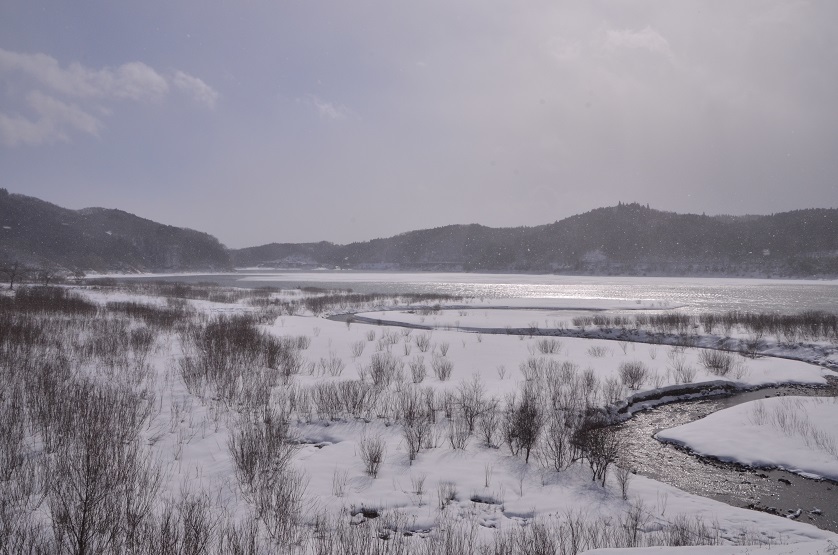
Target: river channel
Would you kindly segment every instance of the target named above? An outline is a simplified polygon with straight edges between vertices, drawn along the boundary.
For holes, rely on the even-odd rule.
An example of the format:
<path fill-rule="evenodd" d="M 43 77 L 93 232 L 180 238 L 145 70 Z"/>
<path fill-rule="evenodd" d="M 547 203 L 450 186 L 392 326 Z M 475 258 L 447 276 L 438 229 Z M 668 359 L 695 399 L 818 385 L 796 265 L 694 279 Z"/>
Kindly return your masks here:
<path fill-rule="evenodd" d="M 653 437 L 657 432 L 697 420 L 714 412 L 746 402 L 778 395 L 797 395 L 838 396 L 838 381 L 832 380 L 828 388 L 816 388 L 792 385 L 745 392 L 730 396 L 671 403 L 637 413 L 630 419 L 614 426 L 614 430 L 627 445 L 619 464 L 628 466 L 638 474 L 670 484 L 689 492 L 721 501 L 731 505 L 786 515 L 801 509 L 799 520 L 810 523 L 820 528 L 838 532 L 838 483 L 826 480 L 813 480 L 778 469 L 754 469 L 693 454 L 686 449 L 658 441 Z"/>

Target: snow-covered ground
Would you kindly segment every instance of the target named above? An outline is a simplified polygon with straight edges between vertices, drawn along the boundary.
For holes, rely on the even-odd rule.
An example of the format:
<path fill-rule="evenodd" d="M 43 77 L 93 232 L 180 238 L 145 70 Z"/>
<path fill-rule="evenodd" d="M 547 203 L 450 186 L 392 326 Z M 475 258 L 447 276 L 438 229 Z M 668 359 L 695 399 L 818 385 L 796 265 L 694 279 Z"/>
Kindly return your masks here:
<path fill-rule="evenodd" d="M 441 414 L 433 427 L 431 444 L 410 461 L 402 426 L 390 413 L 353 418 L 343 415 L 333 418 L 297 406 L 292 429 L 300 443 L 292 462 L 307 480 L 306 499 L 309 507 L 335 512 L 396 511 L 413 531 L 433 530 L 442 519 L 478 523 L 481 536 L 534 520 L 577 514 L 613 524 L 633 509 L 642 515 L 642 532 L 658 531 L 674 520 L 689 518 L 717 527 L 719 536 L 729 543 L 754 542 L 796 544 L 776 553 L 824 553 L 838 536 L 807 524 L 706 499 L 641 476 L 632 476 L 625 500 L 613 475 L 609 475 L 605 488 L 591 481 L 590 470 L 578 463 L 559 473 L 548 468 L 535 456 L 527 463 L 504 447 L 490 446 L 475 435 L 456 450 L 449 442 L 449 423 Z M 279 316 L 260 328 L 277 337 L 308 337 L 302 372 L 289 385 L 275 388 L 276 399 L 288 394 L 283 388 L 314 391 L 320 385 L 363 379 L 374 357 L 387 353 L 397 359 L 401 374 L 390 388 L 393 397 L 410 388 L 433 391 L 437 398 L 477 383 L 485 399 L 502 403 L 536 373 L 550 372 L 563 364 L 587 384 L 585 391 L 592 404 L 603 406 L 635 394 L 678 384 L 723 380 L 747 387 L 786 382 L 823 384 L 830 370 L 797 361 L 773 358 L 747 359 L 731 354 L 731 371 L 721 378 L 702 364 L 703 349 L 588 339 L 465 333 L 454 325 L 497 328 L 529 326 L 532 322 L 551 327 L 589 309 L 625 310 L 658 308 L 653 302 L 631 303 L 596 300 L 560 301 L 545 310 L 544 300 L 502 300 L 506 310 L 493 309 L 476 300 L 472 306 L 422 316 L 418 311 L 398 313 L 406 321 L 434 318 L 433 325 L 451 328 L 428 331 L 340 322 L 304 314 Z M 154 361 L 158 403 L 143 436 L 168 469 L 164 491 L 176 491 L 184 487 L 211 491 L 233 511 L 244 513 L 248 505 L 240 493 L 228 444 L 237 420 L 236 412 L 218 400 L 188 391 L 176 369 L 183 350 L 174 334 L 158 344 Z M 382 440 L 385 454 L 378 476 L 369 476 L 360 457 L 361 443 L 369 437 Z M 209 315 L 254 312 L 254 308 L 244 303 L 188 302 L 197 312 Z M 84 293 L 94 301 L 125 300 L 163 304 L 146 296 L 97 290 Z M 812 402 L 801 406 L 814 419 L 829 416 L 834 423 L 838 405 Z M 750 414 L 747 406 L 742 415 L 720 417 L 728 432 L 751 433 L 741 422 Z M 450 378 L 442 380 L 434 374 L 433 363 L 443 359 L 452 365 Z M 626 363 L 642 370 L 640 379 L 629 387 L 623 375 Z M 707 450 L 717 450 L 723 436 L 704 432 Z M 410 366 L 424 366 L 426 375 L 415 385 Z M 699 549 L 685 553 L 754 553 L 750 551 Z M 369 311 L 368 317 L 391 319 L 394 312 Z M 774 452 L 775 456 L 794 450 L 784 444 Z M 640 550 L 638 554 L 672 552 L 671 546 L 663 551 Z M 829 474 L 820 466 L 806 471 Z M 745 450 L 759 442 L 743 443 Z M 765 425 L 758 432 L 771 433 Z"/>
<path fill-rule="evenodd" d="M 757 555 L 762 554 L 769 555 L 833 555 L 838 552 L 838 543 L 833 540 L 821 540 L 823 541 L 806 542 L 777 546 L 698 546 L 677 548 L 676 553 L 683 555 Z M 585 552 L 589 555 L 661 555 L 672 552 L 673 548 L 669 547 L 648 547 L 642 548 L 598 549 Z"/>
<path fill-rule="evenodd" d="M 388 310 L 373 312 L 360 312 L 358 316 L 375 319 L 381 319 L 435 328 L 472 328 L 487 329 L 530 328 L 534 330 L 548 330 L 572 328 L 574 318 L 586 317 L 591 318 L 600 314 L 610 316 L 631 316 L 631 311 L 641 310 L 648 311 L 664 310 L 670 307 L 649 301 L 639 302 L 594 299 L 505 299 L 500 303 L 495 299 L 491 301 L 487 300 L 474 300 L 455 309 L 438 310 L 431 307 L 423 309 L 401 310 Z"/>
<path fill-rule="evenodd" d="M 838 406 L 838 399 L 802 397 L 776 397 L 746 403 L 722 410 L 699 420 L 657 433 L 658 439 L 683 445 L 700 454 L 757 467 L 777 467 L 809 477 L 822 477 L 838 480 Z"/>

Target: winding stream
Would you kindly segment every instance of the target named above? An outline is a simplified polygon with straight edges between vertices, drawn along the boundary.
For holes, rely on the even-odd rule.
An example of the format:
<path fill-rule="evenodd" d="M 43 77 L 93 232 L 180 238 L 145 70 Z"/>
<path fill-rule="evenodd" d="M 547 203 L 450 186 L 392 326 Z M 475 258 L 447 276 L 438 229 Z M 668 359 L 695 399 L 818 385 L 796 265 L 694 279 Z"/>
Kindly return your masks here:
<path fill-rule="evenodd" d="M 838 381 L 832 380 L 829 387 L 823 388 L 790 385 L 740 393 L 726 397 L 677 402 L 636 413 L 631 419 L 614 426 L 614 430 L 627 445 L 620 464 L 627 465 L 641 475 L 670 484 L 689 492 L 721 501 L 727 504 L 785 515 L 801 509 L 800 520 L 838 533 L 838 482 L 813 480 L 782 470 L 754 469 L 693 454 L 683 448 L 660 442 L 653 437 L 657 432 L 696 420 L 716 411 L 750 401 L 778 395 L 817 396 L 838 396 Z M 817 508 L 821 513 L 812 513 Z"/>

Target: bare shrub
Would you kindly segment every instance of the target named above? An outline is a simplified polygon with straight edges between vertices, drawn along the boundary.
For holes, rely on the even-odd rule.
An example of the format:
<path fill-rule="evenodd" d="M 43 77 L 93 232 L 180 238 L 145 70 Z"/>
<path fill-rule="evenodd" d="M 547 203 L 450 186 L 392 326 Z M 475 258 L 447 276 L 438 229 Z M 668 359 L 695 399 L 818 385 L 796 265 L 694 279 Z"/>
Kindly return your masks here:
<path fill-rule="evenodd" d="M 398 415 L 403 424 L 403 433 L 408 452 L 409 461 L 415 460 L 416 455 L 420 450 L 427 443 L 432 431 L 431 427 L 432 419 L 425 394 L 422 390 L 415 387 L 406 387 L 398 394 Z"/>
<path fill-rule="evenodd" d="M 647 378 L 649 373 L 648 369 L 644 363 L 640 361 L 624 361 L 620 363 L 619 369 L 619 373 L 621 380 L 626 387 L 633 390 L 639 389 Z"/>
<path fill-rule="evenodd" d="M 375 340 L 376 334 L 375 330 L 368 330 L 365 335 L 367 342 L 371 342 Z"/>
<path fill-rule="evenodd" d="M 371 357 L 368 369 L 368 373 L 374 385 L 384 387 L 388 386 L 396 377 L 397 373 L 401 370 L 402 365 L 398 359 L 389 352 L 377 352 Z"/>
<path fill-rule="evenodd" d="M 450 481 L 440 481 L 437 488 L 438 498 L 438 506 L 440 510 L 444 510 L 452 502 L 457 499 L 458 492 L 455 483 Z"/>
<path fill-rule="evenodd" d="M 524 387 L 519 398 L 513 395 L 507 401 L 504 422 L 504 438 L 513 454 L 516 455 L 523 450 L 525 454 L 525 462 L 528 462 L 531 451 L 537 443 L 543 423 L 543 414 L 541 410 L 537 392 L 531 387 Z"/>
<path fill-rule="evenodd" d="M 356 341 L 351 344 L 351 351 L 353 358 L 358 358 L 363 354 L 365 347 L 365 341 Z"/>
<path fill-rule="evenodd" d="M 716 375 L 724 377 L 729 374 L 734 365 L 734 359 L 731 354 L 723 351 L 702 349 L 699 354 L 699 360 L 706 370 Z"/>
<path fill-rule="evenodd" d="M 345 366 L 344 362 L 334 351 L 330 351 L 328 358 L 321 357 L 319 361 L 318 366 L 322 375 L 328 375 L 334 377 L 340 376 Z"/>
<path fill-rule="evenodd" d="M 628 499 L 628 491 L 630 482 L 633 474 L 629 468 L 625 466 L 616 466 L 615 468 L 614 475 L 617 481 L 623 501 Z"/>
<path fill-rule="evenodd" d="M 560 352 L 561 348 L 561 341 L 553 338 L 544 338 L 538 340 L 536 344 L 538 351 L 542 354 L 554 354 Z"/>
<path fill-rule="evenodd" d="M 450 344 L 446 342 L 441 343 L 437 345 L 437 350 L 439 351 L 439 355 L 443 357 L 447 356 Z"/>
<path fill-rule="evenodd" d="M 545 426 L 539 453 L 540 457 L 544 465 L 558 472 L 565 470 L 576 459 L 576 450 L 572 440 L 574 431 L 573 420 L 562 412 L 554 412 Z"/>
<path fill-rule="evenodd" d="M 668 369 L 671 373 L 676 384 L 689 383 L 694 380 L 696 373 L 696 369 L 685 362 L 686 360 L 682 350 L 671 350 L 668 354 L 669 361 L 667 365 Z"/>
<path fill-rule="evenodd" d="M 451 360 L 441 356 L 434 355 L 431 363 L 435 376 L 441 381 L 445 381 L 451 376 L 453 369 L 453 363 Z"/>
<path fill-rule="evenodd" d="M 346 380 L 341 381 L 336 384 L 337 393 L 343 410 L 348 414 L 356 418 L 360 418 L 371 409 L 370 405 L 374 404 L 374 391 L 372 386 L 362 380 Z"/>
<path fill-rule="evenodd" d="M 160 470 L 137 440 L 138 427 L 142 425 L 145 417 L 139 417 L 141 399 L 128 392 L 91 384 L 81 384 L 75 391 L 75 398 L 70 398 L 71 405 L 63 407 L 63 417 L 68 425 L 54 443 L 58 446 L 49 466 L 50 487 L 47 492 L 47 503 L 50 510 L 58 551 L 77 553 L 110 551 L 129 539 L 141 523 L 142 517 L 153 508 L 160 483 Z M 127 416 L 124 411 L 134 412 Z"/>
<path fill-rule="evenodd" d="M 424 353 L 428 351 L 430 347 L 431 343 L 431 338 L 430 334 L 422 333 L 424 334 L 416 334 L 414 337 L 414 341 L 416 345 L 420 352 Z"/>
<path fill-rule="evenodd" d="M 289 466 L 274 474 L 270 481 L 262 483 L 259 489 L 256 503 L 257 515 L 261 518 L 272 541 L 279 546 L 286 548 L 300 544 L 308 534 L 305 524 L 305 494 L 308 482 L 303 474 Z"/>
<path fill-rule="evenodd" d="M 467 425 L 469 435 L 473 432 L 475 427 L 475 421 L 485 409 L 484 392 L 484 387 L 480 379 L 479 375 L 475 375 L 470 382 L 461 382 L 458 388 L 458 401 L 461 414 Z"/>
<path fill-rule="evenodd" d="M 426 367 L 424 362 L 424 358 L 420 355 L 416 355 L 408 364 L 411 372 L 411 376 L 413 383 L 417 384 L 422 382 L 426 375 Z"/>
<path fill-rule="evenodd" d="M 383 440 L 380 436 L 372 436 L 363 435 L 360 440 L 359 445 L 360 456 L 365 467 L 365 471 L 371 478 L 376 478 L 379 472 L 380 468 L 385 456 L 386 450 L 385 444 Z"/>
<path fill-rule="evenodd" d="M 254 502 L 259 490 L 267 482 L 271 482 L 276 474 L 287 467 L 295 451 L 286 415 L 267 408 L 257 413 L 245 413 L 241 415 L 238 424 L 232 433 L 228 442 L 228 448 L 233 459 L 236 476 L 246 498 Z"/>
<path fill-rule="evenodd" d="M 485 442 L 487 446 L 494 448 L 498 446 L 496 438 L 502 420 L 502 416 L 499 407 L 499 402 L 495 397 L 485 403 L 485 408 L 480 414 L 477 421 L 477 429 L 480 436 Z"/>
<path fill-rule="evenodd" d="M 458 418 L 453 418 L 448 422 L 447 436 L 452 449 L 464 450 L 467 446 L 470 435 L 468 424 L 464 419 Z"/>
<path fill-rule="evenodd" d="M 525 380 L 529 382 L 532 381 L 538 382 L 543 378 L 547 364 L 546 358 L 540 357 L 529 357 L 526 361 L 519 364 L 519 368 Z"/>
<path fill-rule="evenodd" d="M 597 411 L 587 414 L 576 429 L 573 439 L 574 445 L 584 456 L 588 461 L 592 474 L 592 481 L 600 481 L 604 487 L 608 467 L 615 461 L 620 448 L 619 437 L 609 429 L 607 419 Z"/>
<path fill-rule="evenodd" d="M 310 337 L 305 335 L 301 335 L 294 338 L 296 344 L 295 345 L 297 349 L 302 350 L 306 350 L 310 347 L 311 341 Z"/>
<path fill-rule="evenodd" d="M 603 397 L 607 403 L 618 403 L 623 397 L 623 392 L 624 386 L 621 380 L 614 378 L 607 378 L 602 384 Z"/>
<path fill-rule="evenodd" d="M 610 353 L 610 350 L 603 346 L 595 345 L 588 348 L 587 353 L 592 357 L 597 358 L 601 358 L 605 356 Z"/>

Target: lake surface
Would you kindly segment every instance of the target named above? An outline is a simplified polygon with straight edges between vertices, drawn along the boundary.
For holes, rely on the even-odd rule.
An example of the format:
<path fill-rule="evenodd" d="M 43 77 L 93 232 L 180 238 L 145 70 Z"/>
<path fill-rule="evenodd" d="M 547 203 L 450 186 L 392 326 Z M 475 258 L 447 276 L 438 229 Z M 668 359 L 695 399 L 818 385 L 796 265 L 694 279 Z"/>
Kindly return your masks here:
<path fill-rule="evenodd" d="M 272 287 L 289 288 L 309 286 L 337 289 L 348 289 L 364 293 L 434 293 L 489 298 L 573 299 L 644 300 L 660 301 L 667 306 L 677 306 L 689 312 L 733 310 L 795 312 L 806 310 L 824 310 L 838 313 L 838 281 L 779 280 L 723 278 L 607 277 L 510 274 L 434 273 L 328 271 L 308 272 L 282 271 L 268 272 L 243 271 L 225 274 L 142 276 L 121 279 L 148 279 L 194 283 L 208 282 L 237 287 Z"/>

